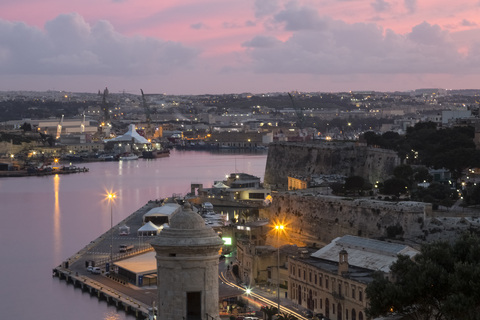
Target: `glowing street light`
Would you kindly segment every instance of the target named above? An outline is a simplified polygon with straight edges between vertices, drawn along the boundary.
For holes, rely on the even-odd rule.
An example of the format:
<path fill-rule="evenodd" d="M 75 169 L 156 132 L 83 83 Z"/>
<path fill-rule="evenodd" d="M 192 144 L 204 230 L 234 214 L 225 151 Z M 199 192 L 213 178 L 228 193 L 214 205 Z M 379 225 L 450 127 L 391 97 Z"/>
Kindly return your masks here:
<path fill-rule="evenodd" d="M 277 297 L 278 301 L 277 306 L 277 312 L 280 313 L 280 291 L 279 272 L 279 260 L 280 262 L 279 255 L 279 247 L 280 249 L 279 236 L 281 231 L 284 230 L 284 226 L 282 225 L 277 225 L 276 224 L 275 229 L 277 232 L 277 246 L 278 244 L 277 253 L 277 286 L 278 284 L 277 293 Z"/>
<path fill-rule="evenodd" d="M 110 204 L 111 222 L 111 246 L 110 263 L 110 267 L 112 271 L 113 269 L 113 207 L 114 199 L 116 198 L 116 194 L 112 192 L 108 192 L 110 193 L 107 193 L 107 198 Z"/>

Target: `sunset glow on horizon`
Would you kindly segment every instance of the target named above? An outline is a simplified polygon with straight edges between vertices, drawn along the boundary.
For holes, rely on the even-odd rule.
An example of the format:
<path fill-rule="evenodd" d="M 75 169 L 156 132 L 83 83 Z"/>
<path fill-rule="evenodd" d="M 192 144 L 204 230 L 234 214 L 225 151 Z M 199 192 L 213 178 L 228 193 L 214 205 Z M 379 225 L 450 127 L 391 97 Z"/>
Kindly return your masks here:
<path fill-rule="evenodd" d="M 178 0 L 174 1 L 132 0 L 86 0 L 81 2 L 69 0 L 3 0 L 0 16 L 0 91 L 15 90 L 57 90 L 94 92 L 108 85 L 112 92 L 133 91 L 141 87 L 150 92 L 164 92 L 170 94 L 185 94 L 288 91 L 410 90 L 423 87 L 436 87 L 452 89 L 478 87 L 480 76 L 480 1 L 414 0 L 295 0 Z"/>

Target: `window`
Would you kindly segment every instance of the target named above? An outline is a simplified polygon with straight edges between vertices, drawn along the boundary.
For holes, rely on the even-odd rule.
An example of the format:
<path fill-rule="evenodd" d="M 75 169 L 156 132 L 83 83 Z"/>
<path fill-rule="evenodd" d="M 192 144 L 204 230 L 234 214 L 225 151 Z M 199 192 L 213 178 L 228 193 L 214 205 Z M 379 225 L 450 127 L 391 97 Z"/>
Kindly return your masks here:
<path fill-rule="evenodd" d="M 313 273 L 309 272 L 309 281 L 311 284 L 312 280 L 312 274 Z"/>
<path fill-rule="evenodd" d="M 359 320 L 363 320 L 363 314 L 360 310 L 358 315 L 359 317 L 358 316 Z"/>
<path fill-rule="evenodd" d="M 320 309 L 323 309 L 322 300 L 323 299 L 319 299 Z"/>
<path fill-rule="evenodd" d="M 300 279 L 301 275 L 301 271 L 299 267 L 298 272 L 298 276 Z"/>
<path fill-rule="evenodd" d="M 362 292 L 363 291 L 359 291 L 359 296 L 358 294 L 359 300 L 359 301 L 363 301 Z M 362 313 L 359 313 L 359 317 L 360 319 L 360 314 Z"/>
<path fill-rule="evenodd" d="M 316 286 L 317 283 L 317 274 L 315 274 L 314 277 L 314 282 Z"/>
<path fill-rule="evenodd" d="M 261 200 L 265 199 L 265 195 L 262 193 L 249 193 L 249 199 L 261 199 Z M 254 185 L 250 186 L 253 187 L 253 186 Z"/>
<path fill-rule="evenodd" d="M 345 320 L 348 320 L 348 309 L 345 309 Z"/>
<path fill-rule="evenodd" d="M 328 289 L 329 287 L 329 282 L 327 277 L 325 280 L 325 288 Z"/>
<path fill-rule="evenodd" d="M 338 283 L 338 294 L 341 295 L 342 293 L 341 283 Z"/>
<path fill-rule="evenodd" d="M 295 272 L 295 268 L 296 267 L 292 266 L 292 273 L 294 276 Z"/>
<path fill-rule="evenodd" d="M 303 270 L 303 279 L 306 280 L 306 272 L 307 271 Z"/>
<path fill-rule="evenodd" d="M 355 287 L 352 287 L 352 292 L 351 290 L 352 294 L 351 295 L 352 299 L 355 299 Z"/>
<path fill-rule="evenodd" d="M 332 304 L 332 314 L 335 314 L 335 304 Z"/>
<path fill-rule="evenodd" d="M 348 296 L 348 285 L 349 284 L 345 283 L 345 288 L 344 293 L 345 291 L 345 296 L 349 297 Z"/>
<path fill-rule="evenodd" d="M 323 287 L 322 275 L 319 275 L 319 283 L 320 287 Z"/>

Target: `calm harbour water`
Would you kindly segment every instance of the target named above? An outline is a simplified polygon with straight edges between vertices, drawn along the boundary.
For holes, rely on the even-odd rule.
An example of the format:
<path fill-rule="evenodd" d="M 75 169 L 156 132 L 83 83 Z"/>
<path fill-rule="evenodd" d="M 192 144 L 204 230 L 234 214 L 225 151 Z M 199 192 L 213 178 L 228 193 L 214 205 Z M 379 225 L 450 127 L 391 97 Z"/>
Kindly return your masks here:
<path fill-rule="evenodd" d="M 190 190 L 190 183 L 203 183 L 205 187 L 210 187 L 214 180 L 223 180 L 228 173 L 245 172 L 263 178 L 266 164 L 266 152 L 251 153 L 229 152 L 172 151 L 169 158 L 123 162 L 87 163 L 80 165 L 90 168 L 90 172 L 55 176 L 0 179 L 0 214 L 2 221 L 0 228 L 0 272 L 2 276 L 0 291 L 0 319 L 17 319 L 88 320 L 97 319 L 111 320 L 122 319 L 135 319 L 112 306 L 65 282 L 51 276 L 54 267 L 110 228 L 110 208 L 104 196 L 107 190 L 114 190 L 118 197 L 113 208 L 114 225 L 152 199 L 159 199 L 178 193 L 184 194 Z"/>

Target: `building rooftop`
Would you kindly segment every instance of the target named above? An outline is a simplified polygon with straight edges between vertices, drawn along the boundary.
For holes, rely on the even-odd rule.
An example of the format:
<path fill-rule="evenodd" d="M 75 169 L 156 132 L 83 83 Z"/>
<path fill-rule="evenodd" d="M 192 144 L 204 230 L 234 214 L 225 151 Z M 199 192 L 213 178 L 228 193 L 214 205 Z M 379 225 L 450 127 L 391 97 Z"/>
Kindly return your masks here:
<path fill-rule="evenodd" d="M 355 266 L 372 270 L 379 270 L 389 274 L 391 264 L 397 260 L 397 254 L 403 254 L 412 257 L 420 252 L 406 245 L 392 243 L 348 235 L 334 239 L 330 244 L 310 255 L 313 257 L 338 262 L 340 250 L 345 250 L 348 254 L 348 261 L 350 266 Z"/>
<path fill-rule="evenodd" d="M 113 263 L 117 266 L 132 272 L 133 273 L 141 274 L 148 273 L 154 273 L 157 271 L 157 267 L 155 255 L 156 255 L 155 251 L 152 251 L 136 256 L 133 257 Z"/>

